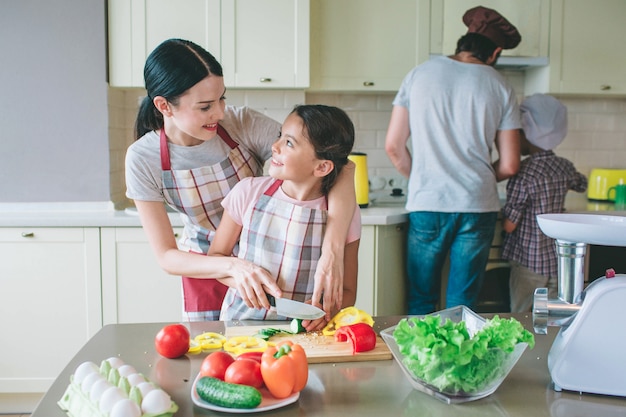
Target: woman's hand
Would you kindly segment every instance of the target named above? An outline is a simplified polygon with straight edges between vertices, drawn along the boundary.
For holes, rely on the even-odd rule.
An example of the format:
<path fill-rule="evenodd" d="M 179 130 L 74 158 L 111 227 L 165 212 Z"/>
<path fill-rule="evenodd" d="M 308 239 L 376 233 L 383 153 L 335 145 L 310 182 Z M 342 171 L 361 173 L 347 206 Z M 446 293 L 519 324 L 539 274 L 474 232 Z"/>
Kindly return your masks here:
<path fill-rule="evenodd" d="M 323 300 L 321 305 L 317 301 L 312 304 L 322 308 L 326 314 L 324 318 L 328 322 L 332 317 L 332 311 L 341 308 L 343 299 L 343 278 L 344 270 L 343 249 L 343 245 L 340 250 L 322 251 L 322 255 L 319 259 L 315 274 L 315 280 L 312 300 Z"/>
<path fill-rule="evenodd" d="M 265 269 L 253 263 L 239 258 L 231 257 L 233 265 L 228 274 L 233 278 L 224 280 L 224 283 L 235 288 L 246 305 L 250 308 L 254 308 L 258 309 L 263 308 L 268 309 L 271 307 L 267 298 L 266 293 L 270 294 L 277 298 L 281 297 L 282 293 L 276 282 L 276 279 Z"/>

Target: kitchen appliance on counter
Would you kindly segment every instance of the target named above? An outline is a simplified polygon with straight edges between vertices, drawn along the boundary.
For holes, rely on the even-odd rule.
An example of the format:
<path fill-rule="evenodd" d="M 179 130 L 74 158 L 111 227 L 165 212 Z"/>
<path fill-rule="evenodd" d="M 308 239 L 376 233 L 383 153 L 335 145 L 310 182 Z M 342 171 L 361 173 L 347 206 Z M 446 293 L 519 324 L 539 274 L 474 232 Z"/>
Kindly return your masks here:
<path fill-rule="evenodd" d="M 626 184 L 626 169 L 615 169 L 593 168 L 589 176 L 587 193 L 588 199 L 592 200 L 609 201 L 608 189 L 618 184 Z"/>
<path fill-rule="evenodd" d="M 573 214 L 562 213 L 538 215 L 537 219 L 540 229 L 548 236 L 555 239 L 558 257 L 558 299 L 548 299 L 547 288 L 537 288 L 534 295 L 533 322 L 536 334 L 547 334 L 547 326 L 561 326 L 548 355 L 548 367 L 556 391 L 566 390 L 607 395 L 626 396 L 626 386 L 624 378 L 626 374 L 626 361 L 623 356 L 626 351 L 626 336 L 623 330 L 623 321 L 626 317 L 626 274 L 617 274 L 611 269 L 607 269 L 606 275 L 597 279 L 584 290 L 584 260 L 587 244 L 617 246 L 626 246 L 626 217 L 597 214 Z"/>
<path fill-rule="evenodd" d="M 369 182 L 368 177 L 367 154 L 359 152 L 352 152 L 347 158 L 355 163 L 355 185 L 357 204 L 362 208 L 368 207 L 369 203 Z"/>

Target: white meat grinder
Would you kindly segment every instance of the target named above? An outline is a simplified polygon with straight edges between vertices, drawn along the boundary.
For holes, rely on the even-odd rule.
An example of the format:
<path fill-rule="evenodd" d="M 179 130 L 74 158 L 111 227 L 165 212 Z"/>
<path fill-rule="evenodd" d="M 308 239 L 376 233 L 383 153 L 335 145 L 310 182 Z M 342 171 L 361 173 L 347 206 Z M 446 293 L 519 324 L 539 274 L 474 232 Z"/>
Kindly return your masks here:
<path fill-rule="evenodd" d="M 626 216 L 595 214 L 575 214 L 563 213 L 538 215 L 536 220 L 544 234 L 555 239 L 558 258 L 558 299 L 548 299 L 548 288 L 536 288 L 534 295 L 533 318 L 534 329 L 537 334 L 547 334 L 547 326 L 561 326 L 548 355 L 548 366 L 555 391 L 565 390 L 626 397 L 626 274 L 616 274 L 608 268 L 606 275 L 597 279 L 584 290 L 584 260 L 587 244 L 615 246 L 626 246 Z"/>

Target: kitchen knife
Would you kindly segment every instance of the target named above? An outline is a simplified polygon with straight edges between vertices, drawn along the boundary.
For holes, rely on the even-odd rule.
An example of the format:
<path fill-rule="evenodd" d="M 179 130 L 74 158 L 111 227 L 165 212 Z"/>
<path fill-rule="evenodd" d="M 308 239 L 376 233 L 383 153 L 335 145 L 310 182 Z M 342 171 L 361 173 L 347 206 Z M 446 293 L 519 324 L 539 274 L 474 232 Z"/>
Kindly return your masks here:
<path fill-rule="evenodd" d="M 312 305 L 284 298 L 276 298 L 270 294 L 266 294 L 271 306 L 275 306 L 278 314 L 287 317 L 305 320 L 312 320 L 317 319 L 325 315 L 324 311 Z"/>

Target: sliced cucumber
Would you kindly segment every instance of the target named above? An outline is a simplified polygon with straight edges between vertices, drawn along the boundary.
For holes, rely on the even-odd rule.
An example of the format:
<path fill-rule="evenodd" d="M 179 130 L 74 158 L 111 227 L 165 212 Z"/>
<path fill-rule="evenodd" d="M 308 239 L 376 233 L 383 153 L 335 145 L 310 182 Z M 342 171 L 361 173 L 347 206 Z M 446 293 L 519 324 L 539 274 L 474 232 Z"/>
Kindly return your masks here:
<path fill-rule="evenodd" d="M 226 408 L 249 409 L 255 408 L 262 402 L 262 395 L 259 390 L 251 386 L 244 385 L 225 382 L 213 377 L 201 377 L 196 384 L 196 391 L 202 400 L 215 405 Z"/>
<path fill-rule="evenodd" d="M 306 331 L 306 330 L 302 325 L 302 320 L 300 319 L 293 319 L 290 324 L 290 329 L 293 334 L 296 334 L 301 333 Z"/>
<path fill-rule="evenodd" d="M 267 341 L 268 340 L 273 336 L 279 334 L 284 333 L 289 334 L 290 332 L 284 330 L 273 328 L 264 328 L 259 330 L 255 336 Z"/>

